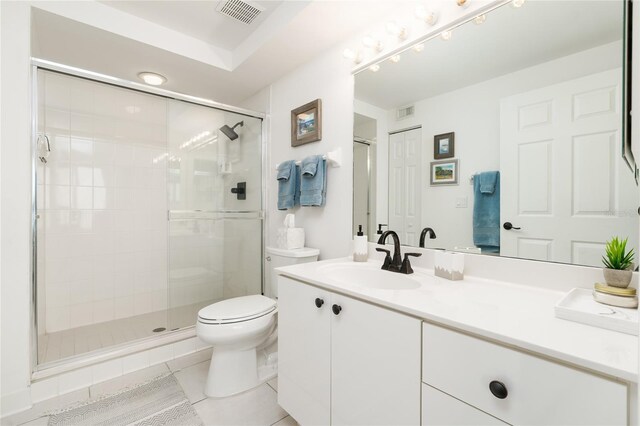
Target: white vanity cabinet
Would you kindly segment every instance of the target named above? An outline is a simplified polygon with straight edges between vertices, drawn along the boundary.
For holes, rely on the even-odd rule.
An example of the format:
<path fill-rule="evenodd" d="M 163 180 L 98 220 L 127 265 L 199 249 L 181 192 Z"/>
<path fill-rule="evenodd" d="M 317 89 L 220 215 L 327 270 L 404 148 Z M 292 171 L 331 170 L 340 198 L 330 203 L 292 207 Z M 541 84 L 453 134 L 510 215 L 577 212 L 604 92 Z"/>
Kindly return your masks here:
<path fill-rule="evenodd" d="M 499 424 L 491 416 L 510 424 L 519 425 L 627 425 L 628 388 L 625 384 L 560 364 L 431 324 L 423 323 L 423 382 L 431 387 L 444 393 L 431 393 L 451 406 L 458 406 L 465 410 L 463 414 L 457 414 L 445 423 L 441 414 L 443 404 L 436 407 L 434 413 L 427 412 L 434 404 L 427 394 L 423 395 L 423 417 L 425 425 L 446 424 Z"/>
<path fill-rule="evenodd" d="M 302 425 L 420 425 L 421 385 L 421 320 L 331 292 L 280 275 L 278 279 L 279 304 L 279 382 L 278 403 Z"/>

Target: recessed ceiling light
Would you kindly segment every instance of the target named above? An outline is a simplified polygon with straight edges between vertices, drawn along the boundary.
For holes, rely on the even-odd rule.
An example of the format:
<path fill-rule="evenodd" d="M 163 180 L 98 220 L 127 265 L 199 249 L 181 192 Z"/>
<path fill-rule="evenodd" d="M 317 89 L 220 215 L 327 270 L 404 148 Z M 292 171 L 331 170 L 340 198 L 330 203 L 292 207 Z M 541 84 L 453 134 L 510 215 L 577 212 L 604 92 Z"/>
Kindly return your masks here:
<path fill-rule="evenodd" d="M 142 72 L 138 74 L 138 77 L 144 81 L 145 83 L 150 85 L 157 86 L 164 84 L 167 80 L 167 78 L 159 74 L 151 72 Z"/>

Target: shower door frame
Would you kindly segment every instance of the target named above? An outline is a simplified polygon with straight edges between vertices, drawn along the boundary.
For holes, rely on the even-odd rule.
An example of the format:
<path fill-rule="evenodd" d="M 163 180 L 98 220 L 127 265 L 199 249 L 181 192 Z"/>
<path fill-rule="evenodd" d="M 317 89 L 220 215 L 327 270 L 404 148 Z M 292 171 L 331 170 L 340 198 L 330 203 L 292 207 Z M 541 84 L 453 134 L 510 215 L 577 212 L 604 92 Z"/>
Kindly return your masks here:
<path fill-rule="evenodd" d="M 31 310 L 31 346 L 30 350 L 31 362 L 31 380 L 40 379 L 78 368 L 102 362 L 142 350 L 146 350 L 190 337 L 195 336 L 195 325 L 164 332 L 158 335 L 134 340 L 114 346 L 64 358 L 48 363 L 44 369 L 38 362 L 37 264 L 38 223 L 37 180 L 39 119 L 38 90 L 38 70 L 50 71 L 148 94 L 251 117 L 261 119 L 261 199 L 259 211 L 249 211 L 225 210 L 218 213 L 233 215 L 251 213 L 257 213 L 255 217 L 247 218 L 261 220 L 261 268 L 262 274 L 261 291 L 264 295 L 265 283 L 265 258 L 264 253 L 267 228 L 266 200 L 268 187 L 266 180 L 268 175 L 267 160 L 267 142 L 270 125 L 270 116 L 264 113 L 225 104 L 208 99 L 167 90 L 67 65 L 32 57 L 31 62 L 31 100 L 32 104 L 31 141 L 31 245 L 31 284 L 30 288 Z M 167 223 L 171 212 L 167 209 Z M 141 344 L 146 348 L 140 349 Z"/>

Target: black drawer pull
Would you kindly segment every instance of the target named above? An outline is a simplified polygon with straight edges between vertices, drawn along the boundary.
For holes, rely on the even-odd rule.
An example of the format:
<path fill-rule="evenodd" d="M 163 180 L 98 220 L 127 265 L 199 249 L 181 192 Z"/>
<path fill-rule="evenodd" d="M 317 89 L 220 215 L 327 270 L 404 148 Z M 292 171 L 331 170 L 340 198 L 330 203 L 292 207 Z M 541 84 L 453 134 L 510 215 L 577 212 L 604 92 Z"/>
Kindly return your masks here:
<path fill-rule="evenodd" d="M 508 391 L 506 387 L 502 382 L 493 380 L 495 381 L 490 381 L 489 388 L 490 390 L 493 395 L 497 398 L 501 399 L 505 399 L 508 395 Z"/>
<path fill-rule="evenodd" d="M 317 308 L 321 308 L 323 306 L 324 302 L 324 300 L 320 298 L 316 298 L 315 300 L 315 304 Z"/>
<path fill-rule="evenodd" d="M 341 306 L 335 304 L 332 306 L 332 310 L 335 315 L 339 315 L 342 309 Z"/>

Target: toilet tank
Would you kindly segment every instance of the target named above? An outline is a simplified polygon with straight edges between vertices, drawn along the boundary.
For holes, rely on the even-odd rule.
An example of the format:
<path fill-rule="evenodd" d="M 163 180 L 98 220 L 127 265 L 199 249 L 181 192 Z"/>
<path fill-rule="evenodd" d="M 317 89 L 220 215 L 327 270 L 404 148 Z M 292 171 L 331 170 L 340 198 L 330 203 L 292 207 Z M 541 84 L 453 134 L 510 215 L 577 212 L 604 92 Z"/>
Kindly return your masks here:
<path fill-rule="evenodd" d="M 271 247 L 266 247 L 265 280 L 265 295 L 272 298 L 277 298 L 278 294 L 277 289 L 277 275 L 274 269 L 279 267 L 317 261 L 319 253 L 318 249 L 304 247 L 306 248 L 288 250 Z"/>

